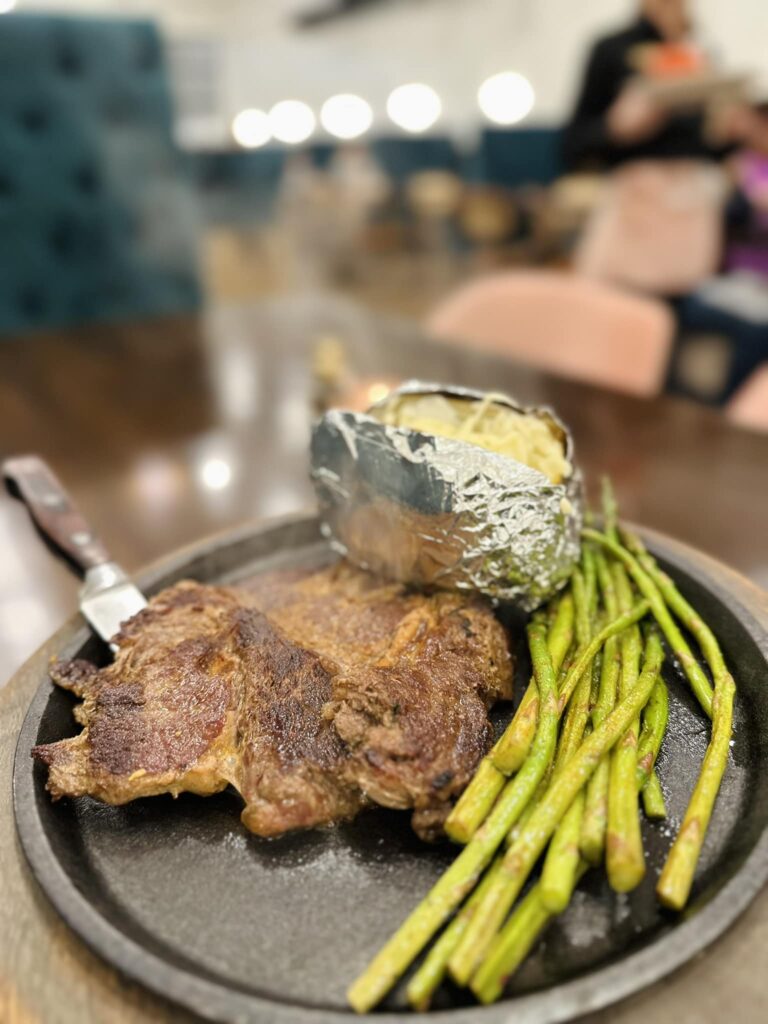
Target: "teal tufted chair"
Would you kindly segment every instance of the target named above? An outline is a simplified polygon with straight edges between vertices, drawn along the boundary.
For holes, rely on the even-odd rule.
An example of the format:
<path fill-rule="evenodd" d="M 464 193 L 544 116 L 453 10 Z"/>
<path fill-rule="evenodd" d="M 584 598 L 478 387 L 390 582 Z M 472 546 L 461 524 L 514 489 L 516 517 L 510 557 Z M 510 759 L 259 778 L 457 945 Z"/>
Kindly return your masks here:
<path fill-rule="evenodd" d="M 91 321 L 105 321 L 167 314 L 196 308 L 200 301 L 196 262 L 197 210 L 185 163 L 172 140 L 172 111 L 161 41 L 153 23 L 48 16 L 13 15 L 0 18 L 0 335 Z"/>

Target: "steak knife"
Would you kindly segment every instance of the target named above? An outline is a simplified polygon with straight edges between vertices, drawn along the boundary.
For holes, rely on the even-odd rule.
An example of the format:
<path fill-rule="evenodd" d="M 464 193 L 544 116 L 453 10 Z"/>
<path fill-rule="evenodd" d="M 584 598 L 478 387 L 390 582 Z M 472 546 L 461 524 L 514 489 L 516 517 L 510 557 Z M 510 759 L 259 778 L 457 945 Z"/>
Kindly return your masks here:
<path fill-rule="evenodd" d="M 49 466 L 39 457 L 30 455 L 10 458 L 2 463 L 2 474 L 10 492 L 24 502 L 42 536 L 83 577 L 84 583 L 79 593 L 79 606 L 83 615 L 99 636 L 116 649 L 111 639 L 119 632 L 120 625 L 147 605 L 146 599 L 120 566 L 111 560 L 106 550 Z"/>

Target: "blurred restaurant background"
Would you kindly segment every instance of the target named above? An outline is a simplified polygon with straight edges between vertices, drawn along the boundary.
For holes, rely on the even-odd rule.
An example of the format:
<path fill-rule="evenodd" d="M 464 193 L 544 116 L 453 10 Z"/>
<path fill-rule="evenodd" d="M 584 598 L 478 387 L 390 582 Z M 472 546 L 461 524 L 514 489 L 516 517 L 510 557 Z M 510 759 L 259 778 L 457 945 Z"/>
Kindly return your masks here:
<path fill-rule="evenodd" d="M 407 373 L 400 355 L 430 338 L 462 361 L 424 359 L 423 375 L 470 378 L 481 355 L 644 400 L 672 395 L 752 434 L 768 432 L 768 6 L 759 0 L 346 0 L 0 0 L 0 420 L 6 420 L 2 456 L 24 447 L 48 456 L 89 512 L 109 521 L 117 555 L 133 565 L 213 528 L 309 502 L 304 470 L 310 415 L 336 402 L 365 408 Z M 648 494 L 649 472 L 631 457 L 633 405 L 623 404 L 614 422 L 578 407 L 577 436 L 605 438 L 605 467 Z M 627 510 L 718 552 L 764 582 L 767 569 L 739 556 L 726 521 L 691 530 L 674 487 L 662 515 L 638 498 Z M 22 610 L 34 619 L 37 599 L 26 558 L 9 561 L 8 629 Z M 732 490 L 733 505 L 756 524 L 765 511 L 742 499 L 766 465 L 750 464 Z M 704 431 L 685 470 L 692 481 L 707 474 L 713 440 Z M 270 479 L 247 472 L 255 430 Z M 0 509 L 0 529 L 17 536 L 23 512 Z M 499 382 L 518 388 L 514 369 Z M 682 480 L 679 460 L 665 478 Z M 288 333 L 304 345 L 288 351 Z"/>
<path fill-rule="evenodd" d="M 11 335 L 74 324 L 167 315 L 209 304 L 249 301 L 274 294 L 331 291 L 378 309 L 417 319 L 432 332 L 636 393 L 670 390 L 725 409 L 727 414 L 758 429 L 768 429 L 768 7 L 763 1 L 595 0 L 585 5 L 556 0 L 0 0 L 0 334 Z M 630 126 L 600 127 L 619 111 L 621 94 Z"/>

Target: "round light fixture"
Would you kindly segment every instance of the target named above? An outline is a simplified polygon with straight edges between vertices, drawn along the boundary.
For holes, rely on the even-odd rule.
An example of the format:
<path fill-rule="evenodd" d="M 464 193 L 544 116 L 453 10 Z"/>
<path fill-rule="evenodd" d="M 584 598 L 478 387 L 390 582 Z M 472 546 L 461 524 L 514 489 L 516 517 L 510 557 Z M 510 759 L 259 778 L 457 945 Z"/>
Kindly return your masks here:
<path fill-rule="evenodd" d="M 211 457 L 202 462 L 199 469 L 200 481 L 206 489 L 213 491 L 223 490 L 229 485 L 232 479 L 232 466 L 223 458 Z"/>
<path fill-rule="evenodd" d="M 284 100 L 275 104 L 268 113 L 269 124 L 272 135 L 281 142 L 292 145 L 302 143 L 311 136 L 315 128 L 316 120 L 314 113 L 308 105 L 298 100 Z"/>
<path fill-rule="evenodd" d="M 232 124 L 232 134 L 237 143 L 245 148 L 258 148 L 270 141 L 271 134 L 268 115 L 262 110 L 249 108 L 241 111 L 234 118 Z"/>
<path fill-rule="evenodd" d="M 516 72 L 509 71 L 493 75 L 483 82 L 478 91 L 478 100 L 481 110 L 490 121 L 502 125 L 512 125 L 524 119 L 530 112 L 534 104 L 534 90 L 527 78 Z"/>
<path fill-rule="evenodd" d="M 8 13 L 13 10 L 14 10 L 17 4 L 17 0 L 0 0 L 0 14 Z"/>
<path fill-rule="evenodd" d="M 411 83 L 400 86 L 393 90 L 387 101 L 387 112 L 391 120 L 399 127 L 411 133 L 417 134 L 427 130 L 435 124 L 441 114 L 442 106 L 439 96 L 433 88 L 423 83 Z"/>
<path fill-rule="evenodd" d="M 347 140 L 356 138 L 364 134 L 371 126 L 373 119 L 373 114 L 370 104 L 361 97 L 353 94 L 341 94 L 330 97 L 323 105 L 320 114 L 320 119 L 323 126 L 329 133 L 340 139 Z"/>

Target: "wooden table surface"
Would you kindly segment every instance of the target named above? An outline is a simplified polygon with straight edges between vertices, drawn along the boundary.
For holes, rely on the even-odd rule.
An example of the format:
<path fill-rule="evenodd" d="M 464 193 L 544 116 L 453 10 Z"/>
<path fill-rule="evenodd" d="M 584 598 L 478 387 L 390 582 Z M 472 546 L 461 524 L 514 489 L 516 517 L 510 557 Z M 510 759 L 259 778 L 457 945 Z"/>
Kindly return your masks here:
<path fill-rule="evenodd" d="M 737 430 L 712 412 L 666 397 L 648 401 L 612 394 L 464 350 L 427 343 L 414 329 L 332 300 L 289 300 L 248 308 L 219 308 L 198 319 L 85 330 L 0 343 L 0 456 L 36 451 L 52 463 L 117 559 L 131 570 L 203 535 L 245 521 L 311 506 L 312 494 L 306 479 L 306 450 L 311 413 L 310 356 L 319 339 L 335 337 L 346 348 L 349 364 L 367 382 L 414 376 L 509 391 L 525 401 L 551 403 L 574 431 L 579 461 L 593 485 L 603 471 L 612 474 L 625 516 L 683 539 L 765 586 L 768 581 L 768 437 Z M 32 690 L 21 673 L 3 690 L 2 683 L 76 608 L 77 582 L 38 540 L 21 505 L 0 496 L 0 916 L 0 1022 L 117 1022 L 182 1020 L 187 1017 L 115 977 L 55 917 L 28 877 L 15 839 L 9 783 L 14 741 Z M 654 988 L 597 1017 L 600 1021 L 694 1023 L 732 1017 L 748 1023 L 763 1019 L 768 982 L 762 967 L 768 942 L 768 896 L 764 893 L 712 952 Z M 733 583 L 751 607 L 768 625 L 768 599 L 744 580 Z"/>

